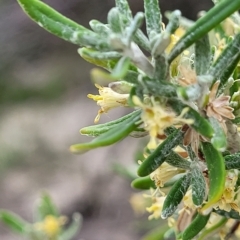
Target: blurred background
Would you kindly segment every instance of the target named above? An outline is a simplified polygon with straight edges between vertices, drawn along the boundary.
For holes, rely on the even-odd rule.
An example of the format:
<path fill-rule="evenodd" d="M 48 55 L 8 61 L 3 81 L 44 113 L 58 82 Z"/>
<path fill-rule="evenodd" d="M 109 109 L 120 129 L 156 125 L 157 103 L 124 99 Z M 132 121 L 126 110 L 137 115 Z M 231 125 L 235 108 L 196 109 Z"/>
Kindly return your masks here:
<path fill-rule="evenodd" d="M 130 182 L 120 176 L 113 171 L 113 164 L 120 163 L 126 166 L 132 164 L 134 155 L 141 144 L 139 140 L 129 138 L 112 147 L 100 149 L 78 156 L 72 154 L 68 151 L 70 144 L 91 140 L 78 134 L 80 128 L 92 124 L 97 112 L 98 108 L 94 102 L 85 96 L 89 93 L 97 94 L 97 91 L 91 82 L 89 72 L 93 67 L 80 58 L 77 53 L 77 47 L 50 34 L 31 21 L 22 11 L 15 0 L 0 0 L 0 207 L 15 212 L 27 220 L 31 221 L 34 204 L 43 190 L 47 190 L 65 216 L 71 216 L 73 212 L 81 212 L 84 218 L 83 227 L 76 240 L 139 240 L 146 230 L 146 223 L 147 215 L 143 218 L 136 218 L 128 200 L 135 191 L 131 189 Z M 107 11 L 114 5 L 114 0 L 44 0 L 50 5 L 66 16 L 87 27 L 90 19 L 97 19 L 106 22 Z M 180 9 L 183 15 L 191 19 L 196 19 L 197 13 L 201 10 L 208 10 L 212 5 L 211 0 L 160 0 L 162 11 Z M 17 240 L 22 238 L 13 234 L 4 226 L 0 224 L 0 240 Z M 101 122 L 112 120 L 124 114 L 125 109 L 117 109 L 102 117 Z M 130 4 L 134 13 L 138 11 L 143 11 L 143 0 L 131 0 Z"/>

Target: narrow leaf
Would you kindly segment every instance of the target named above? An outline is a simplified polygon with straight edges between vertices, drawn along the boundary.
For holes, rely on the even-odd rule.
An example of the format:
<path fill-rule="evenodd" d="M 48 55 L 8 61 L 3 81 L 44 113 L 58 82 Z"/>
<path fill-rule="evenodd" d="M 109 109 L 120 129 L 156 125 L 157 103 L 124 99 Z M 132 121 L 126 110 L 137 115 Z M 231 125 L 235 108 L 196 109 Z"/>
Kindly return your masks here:
<path fill-rule="evenodd" d="M 157 34 L 161 32 L 161 25 L 162 19 L 159 7 L 159 1 L 157 0 L 144 0 L 144 8 L 146 23 L 147 33 L 150 39 L 156 35 Z"/>
<path fill-rule="evenodd" d="M 138 45 L 144 49 L 148 51 L 150 51 L 150 44 L 148 39 L 140 29 L 138 29 L 134 37 L 133 38 L 134 42 Z"/>
<path fill-rule="evenodd" d="M 225 160 L 225 166 L 226 170 L 235 169 L 240 169 L 240 153 L 236 153 L 234 154 L 225 156 L 224 158 Z"/>
<path fill-rule="evenodd" d="M 53 202 L 51 198 L 47 193 L 43 193 L 39 201 L 39 202 L 36 207 L 36 215 L 37 221 L 42 221 L 44 220 L 46 216 L 50 215 L 58 217 L 60 215 L 55 204 Z"/>
<path fill-rule="evenodd" d="M 90 63 L 95 64 L 93 65 L 99 66 L 110 71 L 114 68 L 117 63 L 117 60 L 119 59 L 110 59 L 112 60 L 106 59 L 101 59 L 101 57 L 97 58 L 95 58 L 94 53 L 95 51 L 92 49 L 91 49 L 82 48 L 78 50 L 78 52 L 83 59 Z M 92 54 L 93 52 L 93 56 Z"/>
<path fill-rule="evenodd" d="M 126 16 L 127 22 L 126 21 L 127 25 L 130 21 L 131 19 L 132 21 L 132 13 L 127 0 L 115 0 L 115 4 L 116 6 L 123 15 Z"/>
<path fill-rule="evenodd" d="M 20 5 L 29 17 L 46 30 L 55 35 L 61 38 L 74 44 L 85 46 L 89 46 L 93 44 L 103 44 L 102 48 L 108 48 L 106 41 L 99 36 L 95 33 L 65 17 L 44 3 L 38 0 L 18 0 Z"/>
<path fill-rule="evenodd" d="M 78 49 L 78 53 L 84 58 L 84 57 L 86 58 L 87 57 L 96 60 L 104 60 L 119 59 L 121 58 L 121 54 L 117 52 L 113 51 L 105 52 L 96 51 L 92 49 L 87 48 L 83 47 L 85 48 Z M 96 64 L 96 65 L 100 66 L 98 65 L 102 66 L 102 64 Z"/>
<path fill-rule="evenodd" d="M 226 149 L 227 145 L 227 140 L 226 135 L 224 131 L 218 121 L 214 118 L 209 118 L 209 120 L 214 130 L 214 134 L 211 140 L 211 142 L 216 149 L 222 152 Z"/>
<path fill-rule="evenodd" d="M 122 16 L 122 20 L 125 28 L 129 26 L 132 19 L 133 19 L 131 10 L 130 8 L 127 0 L 115 0 L 116 5 L 118 8 L 123 17 Z M 134 37 L 134 41 L 140 46 L 144 49 L 148 51 L 150 50 L 150 46 L 149 41 L 142 31 L 139 29 L 138 29 Z"/>
<path fill-rule="evenodd" d="M 178 10 L 176 10 L 172 12 L 169 17 L 169 21 L 166 27 L 166 30 L 164 30 L 170 34 L 174 34 L 174 33 L 177 29 L 179 26 L 181 14 L 182 13 Z"/>
<path fill-rule="evenodd" d="M 190 175 L 188 174 L 186 174 L 179 180 L 175 183 L 169 192 L 164 202 L 162 211 L 161 216 L 164 220 L 165 219 L 171 216 L 176 210 L 178 206 L 182 200 L 188 189 L 190 184 Z"/>
<path fill-rule="evenodd" d="M 174 151 L 170 151 L 170 154 L 167 156 L 166 161 L 169 164 L 175 167 L 189 170 L 190 169 L 190 165 L 191 163 L 187 160 L 185 159 L 175 152 Z"/>
<path fill-rule="evenodd" d="M 97 20 L 94 19 L 90 21 L 89 24 L 93 31 L 98 34 L 104 37 L 108 37 L 111 32 L 111 31 L 108 25 L 106 24 L 104 24 Z"/>
<path fill-rule="evenodd" d="M 137 110 L 120 118 L 113 121 L 108 122 L 103 124 L 94 125 L 85 127 L 80 130 L 80 132 L 82 135 L 93 136 L 98 136 L 108 131 L 113 128 L 118 126 L 122 123 L 128 122 L 126 121 L 133 116 L 135 116 L 139 115 L 140 111 L 138 110 Z"/>
<path fill-rule="evenodd" d="M 204 207 L 200 210 L 203 211 L 209 208 L 213 204 L 217 202 L 221 197 L 223 193 L 225 186 L 225 178 L 226 174 L 224 160 L 220 152 L 215 149 L 212 144 L 207 142 L 203 142 L 202 144 L 202 148 L 206 161 L 208 169 L 209 181 L 209 185 L 208 202 L 203 206 Z"/>
<path fill-rule="evenodd" d="M 167 137 L 167 139 L 162 142 L 154 151 L 148 158 L 143 161 L 138 170 L 138 175 L 142 177 L 149 175 L 151 173 L 159 167 L 166 159 L 171 152 L 172 149 L 178 145 L 182 141 L 184 133 L 180 130 L 177 130 Z"/>
<path fill-rule="evenodd" d="M 146 76 L 144 76 L 143 78 L 142 76 L 140 83 L 142 82 L 142 86 L 144 87 L 144 90 L 157 97 L 169 97 L 169 98 L 177 96 L 176 87 L 172 84 L 166 81 L 163 81 L 163 79 L 160 79 L 150 78 Z M 160 67 L 159 65 L 157 68 Z M 160 75 L 162 73 L 161 71 Z"/>
<path fill-rule="evenodd" d="M 203 174 L 201 170 L 196 162 L 193 162 L 191 166 L 192 170 L 191 171 L 191 175 L 192 193 L 192 197 L 193 203 L 197 206 L 201 206 L 206 196 L 206 183 Z"/>
<path fill-rule="evenodd" d="M 119 11 L 117 7 L 113 8 L 109 11 L 107 19 L 108 19 L 108 23 L 110 27 L 111 30 L 115 33 L 121 33 L 122 31 L 120 15 Z"/>
<path fill-rule="evenodd" d="M 211 60 L 211 49 L 208 34 L 206 34 L 206 35 L 199 39 L 195 42 L 195 62 L 194 60 L 195 66 L 195 70 L 197 75 L 202 75 L 206 74 L 209 68 Z"/>
<path fill-rule="evenodd" d="M 112 71 L 111 74 L 112 79 L 114 79 L 118 80 L 124 78 L 125 74 L 126 75 L 130 65 L 130 59 L 127 57 L 122 57 L 118 62 L 117 64 Z"/>
<path fill-rule="evenodd" d="M 215 81 L 220 79 L 221 83 L 221 87 L 223 87 L 226 83 L 228 79 L 231 75 L 238 63 L 240 59 L 240 50 L 239 52 L 240 46 L 240 34 L 237 34 L 232 42 L 228 44 L 211 68 L 209 70 L 208 74 L 212 75 L 213 76 Z"/>
<path fill-rule="evenodd" d="M 128 44 L 129 46 L 132 39 L 133 39 L 137 31 L 138 31 L 142 24 L 144 19 L 144 14 L 140 12 L 139 12 L 135 15 L 134 19 L 133 19 L 128 27 L 127 31 L 126 32 L 126 40 Z"/>
<path fill-rule="evenodd" d="M 120 81 L 116 82 L 112 82 L 108 85 L 110 89 L 111 88 L 114 91 L 121 94 L 128 94 L 130 93 L 132 88 L 134 85 L 125 81 Z"/>
<path fill-rule="evenodd" d="M 139 121 L 140 119 L 140 112 L 137 116 L 133 116 L 128 119 L 127 120 L 116 127 L 112 128 L 108 131 L 97 137 L 95 139 L 88 143 L 83 143 L 72 145 L 69 150 L 75 153 L 83 153 L 91 149 L 111 145 L 121 140 L 126 137 L 133 131 L 137 128 L 140 123 Z"/>
<path fill-rule="evenodd" d="M 218 209 L 219 210 L 214 209 L 214 212 L 218 214 L 219 215 L 220 215 L 229 219 L 233 219 L 240 220 L 240 216 L 239 212 L 238 212 L 234 210 L 230 210 L 228 213 L 227 211 Z"/>
<path fill-rule="evenodd" d="M 154 78 L 160 80 L 159 83 L 160 84 L 155 84 L 155 86 L 159 86 L 162 90 L 162 87 L 158 85 L 160 85 L 163 81 L 161 80 L 165 80 L 167 78 L 168 70 L 168 64 L 164 55 L 157 55 L 159 56 L 155 57 L 155 65 L 154 74 Z M 166 84 L 169 88 L 171 86 L 168 82 L 168 85 L 165 83 L 161 84 L 164 86 L 166 86 Z M 172 87 L 174 92 L 176 92 L 175 91 L 174 87 Z"/>
<path fill-rule="evenodd" d="M 156 187 L 156 186 L 153 180 L 148 176 L 145 177 L 137 178 L 136 179 L 132 181 L 131 186 L 136 189 L 146 190 L 151 188 L 155 189 Z"/>
<path fill-rule="evenodd" d="M 27 232 L 27 231 L 30 226 L 31 225 L 24 220 L 15 214 L 8 211 L 2 210 L 0 210 L 0 220 L 5 224 L 11 229 L 17 233 L 23 234 Z"/>
<path fill-rule="evenodd" d="M 173 99 L 169 99 L 168 102 L 173 109 L 177 114 L 181 114 L 181 113 L 184 108 L 188 108 L 188 112 L 183 116 L 187 119 L 191 119 L 194 121 L 193 124 L 191 124 L 192 129 L 193 128 L 202 135 L 209 138 L 213 137 L 214 131 L 212 127 L 209 122 L 198 113 L 198 112 L 187 105 L 183 103 L 176 99 L 172 98 Z"/>
<path fill-rule="evenodd" d="M 182 240 L 189 240 L 194 238 L 206 225 L 207 224 L 211 214 L 205 215 L 198 214 L 191 223 L 184 231 L 182 234 Z"/>
<path fill-rule="evenodd" d="M 195 24 L 187 30 L 187 31 L 184 35 L 177 43 L 174 47 L 169 55 L 168 60 L 170 64 L 180 53 L 181 53 L 187 48 L 193 44 L 194 42 L 202 37 L 221 22 L 222 21 L 239 9 L 240 9 L 240 0 L 225 0 L 216 5 L 204 15 L 204 16 L 197 20 Z"/>

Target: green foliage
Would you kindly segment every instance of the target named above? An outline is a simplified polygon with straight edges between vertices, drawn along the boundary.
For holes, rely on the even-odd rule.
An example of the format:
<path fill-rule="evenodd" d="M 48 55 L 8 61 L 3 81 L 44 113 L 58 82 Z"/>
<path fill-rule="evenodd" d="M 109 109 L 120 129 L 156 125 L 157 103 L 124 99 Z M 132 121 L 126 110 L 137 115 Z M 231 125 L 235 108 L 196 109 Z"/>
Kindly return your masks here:
<path fill-rule="evenodd" d="M 169 135 L 167 139 L 157 147 L 155 151 L 150 154 L 147 159 L 145 159 L 138 169 L 138 175 L 142 177 L 149 175 L 151 173 L 159 167 L 166 159 L 166 158 L 170 153 L 172 149 L 178 145 L 181 141 L 183 137 L 183 133 L 181 130 L 177 130 L 170 135 Z"/>
<path fill-rule="evenodd" d="M 135 109 L 132 113 L 111 122 L 82 128 L 80 133 L 94 138 L 91 142 L 72 145 L 71 152 L 82 153 L 92 149 L 113 144 L 129 136 L 138 138 L 150 135 L 149 143 L 142 151 L 144 158 L 137 170 L 139 177 L 132 181 L 132 187 L 141 190 L 156 189 L 152 195 L 153 203 L 147 210 L 153 214 L 149 218 L 174 218 L 176 225 L 172 228 L 157 231 L 144 239 L 167 239 L 176 235 L 185 240 L 195 238 L 199 233 L 200 239 L 213 234 L 230 219 L 239 220 L 240 204 L 239 198 L 240 140 L 238 129 L 240 110 L 239 85 L 240 36 L 239 32 L 240 18 L 238 11 L 240 7 L 240 0 L 230 0 L 214 1 L 215 6 L 194 22 L 182 17 L 179 10 L 166 14 L 170 22 L 164 28 L 158 0 L 143 0 L 145 13 L 132 14 L 127 0 L 115 0 L 116 6 L 109 11 L 106 24 L 95 20 L 90 21 L 90 30 L 66 18 L 39 0 L 17 0 L 24 11 L 43 28 L 59 37 L 83 47 L 77 51 L 85 60 L 108 71 L 97 69 L 92 70 L 92 77 L 99 91 L 99 95 L 88 94 L 88 97 L 96 101 L 100 108 L 95 123 L 99 120 L 101 114 L 106 113 L 116 107 L 129 107 Z M 57 214 L 46 196 L 40 211 Z M 117 171 L 132 180 L 135 176 L 128 167 L 117 166 Z M 208 226 L 209 218 L 215 214 L 220 218 L 210 227 Z M 145 18 L 147 37 L 140 28 Z M 68 230 L 74 232 L 79 219 Z M 101 87 L 102 80 L 109 83 L 108 87 Z M 227 234 L 234 235 L 229 229 L 225 229 Z M 71 238 L 62 235 L 62 240 Z M 16 223 L 16 228 L 22 224 Z"/>
<path fill-rule="evenodd" d="M 190 185 L 190 175 L 188 174 L 186 174 L 173 185 L 166 198 L 164 202 L 162 211 L 161 216 L 164 220 L 165 219 L 171 216 L 176 210 L 178 206 L 182 200 L 188 189 Z"/>
<path fill-rule="evenodd" d="M 192 222 L 184 231 L 182 234 L 182 239 L 185 240 L 193 239 L 206 225 L 210 217 L 210 214 L 206 215 L 197 214 L 197 215 Z"/>

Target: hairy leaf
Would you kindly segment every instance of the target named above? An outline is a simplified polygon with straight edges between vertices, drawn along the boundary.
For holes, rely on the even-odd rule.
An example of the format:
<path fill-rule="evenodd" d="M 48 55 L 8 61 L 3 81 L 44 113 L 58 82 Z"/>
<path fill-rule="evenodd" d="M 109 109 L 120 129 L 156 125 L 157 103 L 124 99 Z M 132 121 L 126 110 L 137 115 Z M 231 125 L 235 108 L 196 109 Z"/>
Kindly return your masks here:
<path fill-rule="evenodd" d="M 188 189 L 190 184 L 190 175 L 188 174 L 186 174 L 179 180 L 175 183 L 169 192 L 164 202 L 161 215 L 162 218 L 165 219 L 171 216 L 176 210 L 178 206 L 182 200 Z"/>
<path fill-rule="evenodd" d="M 145 159 L 138 169 L 138 175 L 142 177 L 149 175 L 151 173 L 159 167 L 166 159 L 171 152 L 171 150 L 175 147 L 182 141 L 184 133 L 180 130 L 177 130 L 167 137 L 167 139 L 162 142 L 154 151 L 154 152 L 150 154 L 147 159 Z"/>

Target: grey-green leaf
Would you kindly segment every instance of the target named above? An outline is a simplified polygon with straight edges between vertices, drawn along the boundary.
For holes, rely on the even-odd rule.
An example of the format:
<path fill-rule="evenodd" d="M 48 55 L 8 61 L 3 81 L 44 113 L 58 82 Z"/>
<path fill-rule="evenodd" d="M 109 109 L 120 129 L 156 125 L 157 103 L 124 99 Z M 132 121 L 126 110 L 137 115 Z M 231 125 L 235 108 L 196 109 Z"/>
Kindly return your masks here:
<path fill-rule="evenodd" d="M 209 39 L 208 34 L 206 34 L 206 35 L 199 39 L 195 42 L 195 62 L 194 60 L 196 74 L 198 75 L 202 75 L 206 74 L 209 68 L 211 60 L 211 51 Z"/>
<path fill-rule="evenodd" d="M 111 29 L 114 33 L 121 33 L 122 31 L 121 19 L 119 10 L 116 6 L 115 8 L 113 8 L 109 11 L 108 16 L 108 23 Z"/>
<path fill-rule="evenodd" d="M 132 21 L 132 13 L 127 0 L 115 0 L 116 7 L 118 8 L 122 15 L 126 16 L 126 21 L 128 21 L 124 24 L 128 24 L 130 21 L 131 19 Z"/>
<path fill-rule="evenodd" d="M 32 19 L 39 25 L 51 33 L 65 40 L 77 45 L 86 46 L 92 46 L 97 43 L 97 49 L 101 44 L 101 49 L 108 48 L 108 44 L 106 42 L 102 37 L 88 29 L 67 18 L 59 13 L 49 6 L 41 1 L 37 0 L 18 0 L 19 3 L 28 16 Z"/>
<path fill-rule="evenodd" d="M 140 111 L 138 110 L 137 110 L 122 117 L 118 119 L 102 124 L 94 125 L 85 127 L 80 130 L 80 133 L 84 135 L 91 136 L 95 137 L 100 135 L 108 131 L 113 128 L 118 126 L 122 123 L 123 123 L 127 120 L 133 116 L 135 116 L 139 115 Z"/>
<path fill-rule="evenodd" d="M 171 216 L 176 210 L 178 206 L 182 200 L 188 189 L 190 184 L 190 174 L 186 174 L 179 180 L 175 183 L 169 192 L 164 202 L 162 211 L 161 216 L 164 220 L 165 219 Z"/>
<path fill-rule="evenodd" d="M 140 113 L 136 116 L 137 115 L 132 116 L 128 119 L 117 126 L 102 134 L 90 142 L 86 143 L 82 143 L 73 145 L 70 148 L 71 151 L 75 153 L 84 153 L 88 151 L 89 150 L 94 149 L 99 147 L 108 146 L 113 144 L 125 138 L 126 137 L 139 126 L 141 122 L 140 119 Z"/>
<path fill-rule="evenodd" d="M 234 154 L 228 155 L 224 157 L 225 161 L 225 166 L 226 170 L 235 169 L 240 169 L 240 153 L 236 153 Z"/>
<path fill-rule="evenodd" d="M 175 167 L 184 169 L 189 170 L 190 168 L 191 162 L 185 159 L 175 152 L 174 151 L 170 151 L 170 153 L 166 159 L 166 162 L 171 165 Z"/>
<path fill-rule="evenodd" d="M 214 134 L 211 140 L 211 142 L 216 149 L 222 152 L 226 150 L 227 144 L 227 140 L 226 135 L 222 127 L 219 123 L 217 119 L 213 118 L 209 118 L 209 120 L 214 130 Z"/>
<path fill-rule="evenodd" d="M 151 173 L 159 167 L 166 159 L 171 152 L 172 149 L 178 145 L 179 145 L 183 138 L 184 133 L 180 130 L 177 130 L 168 136 L 166 140 L 165 140 L 155 149 L 153 153 L 148 156 L 148 158 L 143 161 L 138 170 L 138 175 L 142 177 L 149 175 Z"/>
<path fill-rule="evenodd" d="M 192 193 L 192 197 L 193 203 L 197 206 L 201 206 L 206 196 L 206 183 L 202 172 L 197 162 L 193 162 L 191 166 L 191 175 Z"/>
<path fill-rule="evenodd" d="M 161 32 L 161 30 L 162 24 L 161 26 L 162 19 L 159 7 L 159 1 L 157 0 L 144 0 L 145 17 L 146 21 L 146 25 L 148 37 L 151 39 L 153 37 L 157 34 Z"/>

